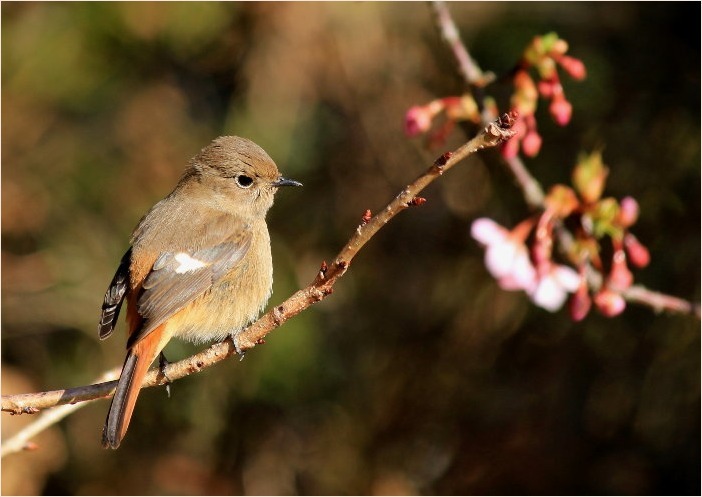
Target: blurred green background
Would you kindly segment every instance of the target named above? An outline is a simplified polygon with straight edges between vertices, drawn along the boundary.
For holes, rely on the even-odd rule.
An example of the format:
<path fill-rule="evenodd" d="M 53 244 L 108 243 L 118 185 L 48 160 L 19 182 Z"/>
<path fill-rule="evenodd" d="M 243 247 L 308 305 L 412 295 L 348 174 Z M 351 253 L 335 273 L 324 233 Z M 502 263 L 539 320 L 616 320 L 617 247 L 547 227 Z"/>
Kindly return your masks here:
<path fill-rule="evenodd" d="M 119 451 L 104 451 L 98 443 L 109 401 L 94 402 L 35 439 L 41 449 L 8 457 L 2 463 L 2 494 L 696 494 L 700 492 L 700 321 L 632 306 L 614 320 L 591 314 L 582 324 L 531 306 L 524 294 L 502 292 L 483 267 L 482 251 L 469 236 L 470 221 L 485 214 L 511 227 L 529 214 L 518 190 L 492 150 L 457 167 L 426 190 L 427 204 L 400 214 L 363 249 L 331 297 L 286 323 L 242 361 L 231 360 L 173 384 L 170 400 L 162 388 L 142 391 L 128 435 Z M 312 280 L 322 260 L 330 261 L 355 229 L 365 209 L 379 210 L 441 153 L 403 135 L 403 114 L 409 106 L 464 90 L 454 63 L 435 31 L 431 9 L 424 3 L 2 3 L 2 389 L 4 394 L 84 385 L 124 360 L 123 322 L 115 338 L 101 343 L 95 333 L 102 298 L 135 224 L 149 207 L 172 189 L 188 159 L 217 135 L 236 134 L 251 138 L 269 152 L 286 176 L 303 181 L 305 188 L 282 191 L 269 215 L 275 270 L 273 305 Z M 643 213 L 633 232 L 652 250 L 652 265 L 634 273 L 638 283 L 696 301 L 700 293 L 700 3 L 471 2 L 448 5 L 470 50 L 485 71 L 506 72 L 533 36 L 555 30 L 588 67 L 588 79 L 578 84 L 564 77 L 565 89 L 574 106 L 574 119 L 566 129 L 552 124 L 544 107 L 537 114 L 544 139 L 542 154 L 526 163 L 545 186 L 567 181 L 579 151 L 604 146 L 604 158 L 611 170 L 606 195 L 637 197 Z M 3 439 L 33 418 L 2 415 Z M 198 350 L 181 341 L 165 349 L 174 361 Z M 504 110 L 510 88 L 490 88 Z M 459 145 L 469 136 L 456 129 L 445 149 Z"/>

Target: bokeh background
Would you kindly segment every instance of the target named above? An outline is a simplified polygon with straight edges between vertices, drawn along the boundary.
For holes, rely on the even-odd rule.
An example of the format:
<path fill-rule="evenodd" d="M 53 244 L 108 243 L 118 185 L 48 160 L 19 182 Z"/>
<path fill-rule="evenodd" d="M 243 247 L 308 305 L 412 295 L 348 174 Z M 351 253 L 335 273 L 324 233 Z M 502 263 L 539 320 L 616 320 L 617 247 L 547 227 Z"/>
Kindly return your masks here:
<path fill-rule="evenodd" d="M 696 494 L 700 492 L 700 321 L 632 305 L 616 320 L 592 314 L 582 323 L 533 307 L 523 294 L 501 291 L 482 265 L 483 252 L 469 236 L 470 221 L 487 215 L 511 227 L 529 214 L 522 197 L 494 151 L 487 151 L 456 168 L 424 192 L 428 202 L 397 217 L 362 251 L 331 297 L 284 324 L 241 361 L 231 360 L 175 383 L 170 400 L 162 388 L 143 391 L 127 437 L 119 451 L 104 451 L 98 442 L 109 401 L 95 401 L 35 439 L 41 449 L 7 457 L 2 462 L 2 494 Z M 409 106 L 464 90 L 452 58 L 439 39 L 426 3 L 91 3 L 2 3 L 2 390 L 4 394 L 84 385 L 124 360 L 123 322 L 114 338 L 100 343 L 95 329 L 103 296 L 138 218 L 174 186 L 187 160 L 217 135 L 236 134 L 251 138 L 269 152 L 285 175 L 302 181 L 305 188 L 282 191 L 269 215 L 275 268 L 273 305 L 312 280 L 322 260 L 331 260 L 353 231 L 366 209 L 379 210 L 441 153 L 403 135 L 403 115 Z M 606 194 L 638 198 L 643 212 L 633 231 L 651 250 L 652 264 L 634 273 L 637 281 L 654 289 L 699 301 L 700 291 L 700 3 L 469 2 L 449 4 L 464 40 L 483 69 L 506 73 L 533 36 L 555 30 L 588 67 L 588 77 L 582 84 L 563 78 L 575 115 L 566 129 L 554 125 L 543 108 L 539 112 L 543 153 L 525 163 L 545 186 L 567 182 L 578 152 L 602 146 L 611 171 Z M 3 439 L 33 419 L 2 414 Z M 199 350 L 188 343 L 172 343 L 165 351 L 173 361 Z M 467 139 L 466 130 L 456 129 L 444 147 L 449 150 Z M 489 89 L 505 109 L 509 87 Z"/>

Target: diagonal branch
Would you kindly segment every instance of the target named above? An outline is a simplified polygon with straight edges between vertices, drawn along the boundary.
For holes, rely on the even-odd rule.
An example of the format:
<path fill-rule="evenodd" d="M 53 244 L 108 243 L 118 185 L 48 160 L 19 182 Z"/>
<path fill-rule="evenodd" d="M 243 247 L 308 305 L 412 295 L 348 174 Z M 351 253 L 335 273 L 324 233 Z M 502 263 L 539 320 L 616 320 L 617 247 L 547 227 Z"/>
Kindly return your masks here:
<path fill-rule="evenodd" d="M 266 335 L 286 321 L 332 293 L 334 283 L 344 275 L 354 257 L 377 232 L 399 213 L 410 206 L 421 205 L 426 200 L 417 196 L 422 190 L 448 170 L 471 155 L 485 148 L 493 147 L 512 137 L 514 133 L 510 130 L 513 120 L 511 116 L 505 115 L 500 119 L 489 124 L 472 139 L 456 150 L 444 154 L 412 183 L 407 186 L 382 210 L 371 218 L 369 210 L 352 236 L 330 265 L 323 263 L 319 272 L 310 285 L 298 291 L 282 303 L 274 307 L 238 335 L 236 345 L 229 339 L 211 346 L 195 355 L 167 366 L 162 374 L 156 367 L 146 375 L 142 388 L 167 384 L 166 377 L 172 381 L 202 370 L 237 353 L 242 353 L 261 343 Z M 91 385 L 54 391 L 16 395 L 2 396 L 2 410 L 13 414 L 34 413 L 47 408 L 109 397 L 113 394 L 118 381 L 110 381 Z"/>

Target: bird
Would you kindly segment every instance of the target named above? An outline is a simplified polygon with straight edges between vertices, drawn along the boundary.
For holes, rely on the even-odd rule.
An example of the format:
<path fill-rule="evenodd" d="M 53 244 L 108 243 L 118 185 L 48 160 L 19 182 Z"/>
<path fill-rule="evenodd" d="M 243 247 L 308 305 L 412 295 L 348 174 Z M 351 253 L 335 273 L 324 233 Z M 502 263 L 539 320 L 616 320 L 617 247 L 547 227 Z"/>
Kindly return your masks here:
<path fill-rule="evenodd" d="M 249 139 L 236 136 L 221 136 L 215 139 L 190 160 L 173 191 L 153 206 L 141 219 L 131 235 L 130 246 L 122 258 L 105 294 L 98 326 L 99 337 L 104 340 L 113 334 L 125 298 L 127 330 L 126 356 L 102 432 L 102 445 L 106 448 L 118 449 L 128 429 L 143 380 L 152 362 L 160 356 L 167 343 L 174 337 L 198 343 L 219 341 L 231 336 L 236 344 L 236 335 L 263 311 L 272 292 L 273 268 L 266 214 L 273 205 L 275 193 L 283 186 L 302 186 L 300 182 L 282 177 L 275 163 L 262 148 Z"/>

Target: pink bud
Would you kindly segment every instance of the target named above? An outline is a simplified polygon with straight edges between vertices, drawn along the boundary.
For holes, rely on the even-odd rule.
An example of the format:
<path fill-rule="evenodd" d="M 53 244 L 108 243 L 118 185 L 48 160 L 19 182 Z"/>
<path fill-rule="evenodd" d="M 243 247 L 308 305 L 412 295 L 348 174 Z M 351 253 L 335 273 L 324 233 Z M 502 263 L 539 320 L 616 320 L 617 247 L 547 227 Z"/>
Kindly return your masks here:
<path fill-rule="evenodd" d="M 567 55 L 563 55 L 557 59 L 558 62 L 569 75 L 573 78 L 577 80 L 583 80 L 586 76 L 586 69 L 584 64 L 581 60 Z"/>
<path fill-rule="evenodd" d="M 540 80 L 537 85 L 539 93 L 542 97 L 547 98 L 551 98 L 554 93 L 554 82 L 551 80 Z"/>
<path fill-rule="evenodd" d="M 523 152 L 526 156 L 531 157 L 535 157 L 538 153 L 542 144 L 542 138 L 535 129 L 528 131 L 521 144 Z"/>
<path fill-rule="evenodd" d="M 626 257 L 624 251 L 620 249 L 615 251 L 612 261 L 612 266 L 608 278 L 608 285 L 614 290 L 622 291 L 630 287 L 633 282 L 633 276 L 626 264 Z"/>
<path fill-rule="evenodd" d="M 581 277 L 581 282 L 576 292 L 572 296 L 569 303 L 569 309 L 571 317 L 575 322 L 580 321 L 586 317 L 589 312 L 592 302 L 588 290 L 587 283 L 584 277 Z"/>
<path fill-rule="evenodd" d="M 613 291 L 610 289 L 606 288 L 599 291 L 594 297 L 594 304 L 602 314 L 608 317 L 613 317 L 623 312 L 626 306 L 626 303 L 624 299 L 620 294 Z"/>
<path fill-rule="evenodd" d="M 650 261 L 650 251 L 642 244 L 638 240 L 633 234 L 627 233 L 624 237 L 624 246 L 631 262 L 635 266 L 641 268 L 648 265 Z"/>
<path fill-rule="evenodd" d="M 407 136 L 414 136 L 427 131 L 430 129 L 433 115 L 432 115 L 427 106 L 413 106 L 406 112 L 404 129 Z"/>
<path fill-rule="evenodd" d="M 549 110 L 556 123 L 564 127 L 570 121 L 572 113 L 572 105 L 565 98 L 562 94 L 554 96 L 550 105 Z"/>
<path fill-rule="evenodd" d="M 627 196 L 620 201 L 620 206 L 618 218 L 619 223 L 622 227 L 627 228 L 633 225 L 637 221 L 639 214 L 639 206 L 637 201 L 633 197 Z"/>
<path fill-rule="evenodd" d="M 511 130 L 515 133 L 512 137 L 521 140 L 526 133 L 528 129 L 526 118 L 529 117 L 522 114 L 518 114 L 516 120 L 512 123 Z"/>
<path fill-rule="evenodd" d="M 503 144 L 501 150 L 501 155 L 506 159 L 512 159 L 518 155 L 519 147 L 519 142 L 516 138 L 512 138 Z"/>
<path fill-rule="evenodd" d="M 513 137 L 503 144 L 501 151 L 502 156 L 506 159 L 513 158 L 517 156 L 520 147 L 520 143 L 527 130 L 526 124 L 523 117 L 518 117 L 511 129 L 516 133 Z"/>

